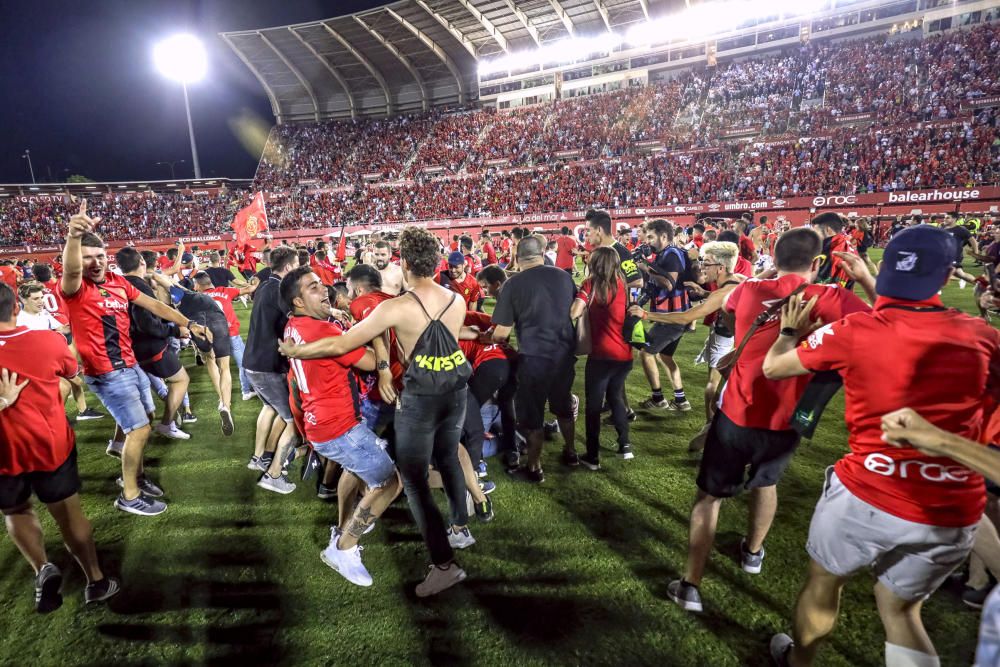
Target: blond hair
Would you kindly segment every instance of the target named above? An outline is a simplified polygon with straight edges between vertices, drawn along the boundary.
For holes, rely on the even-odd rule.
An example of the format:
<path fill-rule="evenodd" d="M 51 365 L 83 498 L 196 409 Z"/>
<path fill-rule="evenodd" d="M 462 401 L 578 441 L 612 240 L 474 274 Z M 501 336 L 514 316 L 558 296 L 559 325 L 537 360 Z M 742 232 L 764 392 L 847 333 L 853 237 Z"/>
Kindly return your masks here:
<path fill-rule="evenodd" d="M 733 272 L 739 256 L 739 248 L 735 243 L 729 242 L 712 241 L 702 245 L 700 253 L 703 258 L 708 257 L 723 265 L 729 273 Z"/>

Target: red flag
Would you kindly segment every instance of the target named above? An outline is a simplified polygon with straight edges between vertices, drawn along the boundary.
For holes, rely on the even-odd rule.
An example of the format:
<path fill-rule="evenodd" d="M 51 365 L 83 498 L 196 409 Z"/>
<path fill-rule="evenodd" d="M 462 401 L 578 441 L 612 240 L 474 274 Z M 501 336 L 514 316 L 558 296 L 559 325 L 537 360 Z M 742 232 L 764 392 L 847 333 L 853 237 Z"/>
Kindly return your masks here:
<path fill-rule="evenodd" d="M 261 232 L 269 230 L 263 192 L 259 192 L 254 195 L 252 202 L 237 213 L 231 226 L 234 231 L 234 236 L 237 247 L 245 246 Z"/>
<path fill-rule="evenodd" d="M 343 263 L 346 259 L 346 238 L 345 240 L 346 225 L 342 225 L 342 229 L 336 253 L 336 260 Z"/>

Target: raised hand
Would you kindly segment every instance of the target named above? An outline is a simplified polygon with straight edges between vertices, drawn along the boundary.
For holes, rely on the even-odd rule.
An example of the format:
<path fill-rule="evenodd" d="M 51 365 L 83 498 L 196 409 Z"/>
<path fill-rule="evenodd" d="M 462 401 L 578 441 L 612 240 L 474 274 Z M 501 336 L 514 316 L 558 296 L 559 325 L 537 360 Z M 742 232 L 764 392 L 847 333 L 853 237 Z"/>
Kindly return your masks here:
<path fill-rule="evenodd" d="M 93 218 L 87 215 L 87 199 L 82 199 L 80 207 L 77 213 L 71 216 L 68 227 L 67 238 L 79 239 L 86 233 L 93 232 L 97 225 L 101 219 L 99 217 Z"/>

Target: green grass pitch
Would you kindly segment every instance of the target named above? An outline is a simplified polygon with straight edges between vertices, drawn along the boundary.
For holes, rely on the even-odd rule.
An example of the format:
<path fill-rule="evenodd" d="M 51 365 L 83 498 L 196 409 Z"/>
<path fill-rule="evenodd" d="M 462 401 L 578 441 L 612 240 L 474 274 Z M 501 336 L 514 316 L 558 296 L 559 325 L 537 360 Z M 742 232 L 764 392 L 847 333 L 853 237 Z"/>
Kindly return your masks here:
<path fill-rule="evenodd" d="M 364 543 L 364 559 L 376 582 L 370 590 L 353 587 L 319 560 L 337 505 L 316 499 L 310 482 L 286 497 L 260 490 L 245 463 L 252 451 L 257 402 L 240 402 L 237 383 L 234 411 L 237 429 L 233 438 L 222 437 L 209 378 L 188 353 L 182 357 L 192 376 L 191 397 L 200 422 L 188 427 L 193 439 L 179 443 L 152 436 L 146 455 L 147 467 L 167 492 L 168 512 L 156 518 L 139 518 L 113 510 L 119 462 L 103 453 L 112 425 L 108 419 L 83 423 L 77 428 L 83 499 L 106 571 L 122 578 L 125 590 L 106 607 L 84 608 L 82 575 L 62 546 L 52 520 L 41 510 L 50 558 L 66 572 L 64 608 L 46 617 L 33 612 L 31 571 L 9 539 L 0 542 L 0 665 L 300 664 L 305 665 L 680 665 L 720 667 L 769 664 L 767 643 L 773 632 L 789 630 L 793 605 L 807 565 L 804 541 L 825 468 L 846 450 L 842 394 L 830 406 L 814 441 L 803 443 L 779 489 L 780 504 L 761 576 L 744 575 L 735 559 L 746 518 L 745 497 L 723 504 L 717 542 L 702 590 L 707 610 L 699 616 L 680 611 L 666 596 L 666 585 L 683 569 L 697 461 L 685 451 L 688 439 L 701 427 L 705 366 L 692 365 L 706 334 L 702 328 L 684 337 L 677 357 L 695 410 L 681 415 L 643 412 L 631 430 L 636 459 L 625 463 L 612 455 L 612 429 L 606 426 L 604 468 L 596 473 L 559 467 L 556 442 L 543 454 L 547 478 L 541 487 L 514 483 L 491 461 L 496 521 L 470 525 L 478 543 L 457 557 L 470 576 L 465 583 L 431 600 L 417 600 L 412 591 L 426 569 L 428 557 L 404 501 L 391 507 Z M 821 653 L 820 665 L 842 666 L 881 665 L 884 638 L 871 590 L 874 579 L 862 573 L 845 589 L 839 625 Z M 973 657 L 979 615 L 963 606 L 953 590 L 941 590 L 926 605 L 924 619 L 945 665 L 969 665 Z M 945 303 L 972 311 L 972 291 L 953 284 L 944 292 Z M 633 406 L 649 394 L 638 364 L 627 386 Z M 577 370 L 577 394 L 583 395 L 583 360 Z M 249 312 L 237 306 L 246 333 Z M 582 418 L 576 436 L 582 451 Z"/>

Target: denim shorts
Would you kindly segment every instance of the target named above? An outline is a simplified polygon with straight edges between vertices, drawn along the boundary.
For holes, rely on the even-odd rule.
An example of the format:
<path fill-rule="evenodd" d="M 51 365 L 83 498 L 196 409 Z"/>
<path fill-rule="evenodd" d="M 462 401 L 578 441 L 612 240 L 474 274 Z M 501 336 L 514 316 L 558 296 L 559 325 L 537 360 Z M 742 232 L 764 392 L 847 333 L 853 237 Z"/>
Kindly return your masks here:
<path fill-rule="evenodd" d="M 150 391 L 150 383 L 144 372 L 136 366 L 116 370 L 97 376 L 85 376 L 85 382 L 90 389 L 99 399 L 125 433 L 149 425 L 149 415 L 155 412 L 155 408 Z"/>
<path fill-rule="evenodd" d="M 280 373 L 262 372 L 246 370 L 246 374 L 253 388 L 264 403 L 277 412 L 281 419 L 290 424 L 294 422 L 289 403 L 289 390 L 286 376 Z"/>
<path fill-rule="evenodd" d="M 364 424 L 372 431 L 379 432 L 389 424 L 393 419 L 395 411 L 395 405 L 386 403 L 380 400 L 372 400 L 366 396 L 361 400 L 360 409 L 361 414 Z"/>
<path fill-rule="evenodd" d="M 395 473 L 395 465 L 386 452 L 386 441 L 378 437 L 365 424 L 358 424 L 343 435 L 326 442 L 313 443 L 314 450 L 325 458 L 336 461 L 346 470 L 358 477 L 370 488 L 379 488 L 389 482 Z"/>

